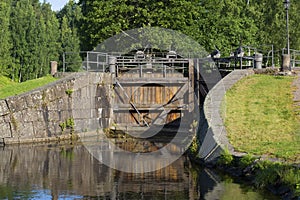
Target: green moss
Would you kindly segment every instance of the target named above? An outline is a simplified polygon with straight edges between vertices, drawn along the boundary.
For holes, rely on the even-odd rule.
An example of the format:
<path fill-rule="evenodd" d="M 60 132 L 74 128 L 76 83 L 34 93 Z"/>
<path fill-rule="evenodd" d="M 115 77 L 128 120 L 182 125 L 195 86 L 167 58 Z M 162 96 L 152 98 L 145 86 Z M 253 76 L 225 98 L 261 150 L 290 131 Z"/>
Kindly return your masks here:
<path fill-rule="evenodd" d="M 67 89 L 65 92 L 70 98 L 73 92 L 74 92 L 73 89 Z"/>
<path fill-rule="evenodd" d="M 73 118 L 70 118 L 65 121 L 60 123 L 59 125 L 61 129 L 61 130 L 63 134 L 66 129 L 70 129 L 72 131 L 70 132 L 71 134 L 74 133 L 75 123 Z"/>

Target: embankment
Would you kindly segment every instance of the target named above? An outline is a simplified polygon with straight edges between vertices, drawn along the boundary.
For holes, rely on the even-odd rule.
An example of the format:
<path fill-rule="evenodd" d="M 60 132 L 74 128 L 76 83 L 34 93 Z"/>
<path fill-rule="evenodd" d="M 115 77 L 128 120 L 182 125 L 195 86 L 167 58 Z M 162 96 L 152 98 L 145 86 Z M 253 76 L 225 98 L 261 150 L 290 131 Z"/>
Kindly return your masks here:
<path fill-rule="evenodd" d="M 224 124 L 221 114 L 222 114 L 222 107 L 225 104 L 222 104 L 226 91 L 232 87 L 235 83 L 244 77 L 255 73 L 253 70 L 234 70 L 217 83 L 209 92 L 206 97 L 204 104 L 204 116 L 205 122 L 201 122 L 200 124 L 207 124 L 204 126 L 209 128 L 202 129 L 200 134 L 198 138 L 201 145 L 198 156 L 201 160 L 207 163 L 215 161 L 217 157 L 219 157 L 223 149 L 228 149 L 234 154 L 234 150 L 232 146 L 229 142 L 226 134 L 226 130 Z"/>
<path fill-rule="evenodd" d="M 112 112 L 111 104 L 112 100 L 112 86 L 110 74 L 100 73 L 75 73 L 48 85 L 21 95 L 15 96 L 0 100 L 0 136 L 1 142 L 6 144 L 56 140 L 59 139 L 69 138 L 77 132 L 84 132 L 102 129 L 108 127 L 111 122 Z"/>

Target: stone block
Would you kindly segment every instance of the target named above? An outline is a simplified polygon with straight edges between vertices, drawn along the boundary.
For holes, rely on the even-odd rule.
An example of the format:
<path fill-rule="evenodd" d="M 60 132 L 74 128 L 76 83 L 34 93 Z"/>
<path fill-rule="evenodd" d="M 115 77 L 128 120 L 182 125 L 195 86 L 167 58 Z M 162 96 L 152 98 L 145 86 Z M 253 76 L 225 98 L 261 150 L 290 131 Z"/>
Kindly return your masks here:
<path fill-rule="evenodd" d="M 91 111 L 88 109 L 77 109 L 72 111 L 73 117 L 75 119 L 87 119 L 91 118 Z"/>
<path fill-rule="evenodd" d="M 22 111 L 17 111 L 19 112 L 14 112 L 11 116 L 11 121 L 13 121 L 17 124 L 24 122 L 24 119 Z"/>
<path fill-rule="evenodd" d="M 88 96 L 88 91 L 87 87 L 82 87 L 81 90 L 81 98 L 84 98 Z"/>
<path fill-rule="evenodd" d="M 48 137 L 54 137 L 58 135 L 61 135 L 62 134 L 62 130 L 60 126 L 58 125 L 61 123 L 54 122 L 56 123 L 52 122 L 49 122 L 48 125 L 48 130 L 47 134 L 48 132 Z"/>
<path fill-rule="evenodd" d="M 17 134 L 18 132 L 18 137 L 21 139 L 27 139 L 34 138 L 34 134 L 33 123 L 31 122 L 27 123 L 19 123 L 18 125 L 18 129 Z"/>
<path fill-rule="evenodd" d="M 74 90 L 72 97 L 72 98 L 77 99 L 79 98 L 79 100 L 82 96 L 82 92 L 81 88 L 77 88 L 79 89 Z"/>
<path fill-rule="evenodd" d="M 89 130 L 93 130 L 91 131 L 96 130 L 104 127 L 101 127 L 98 119 L 90 119 L 88 120 L 89 122 Z"/>
<path fill-rule="evenodd" d="M 95 97 L 96 95 L 96 88 L 98 88 L 94 85 L 89 85 L 89 96 L 91 97 Z"/>
<path fill-rule="evenodd" d="M 91 117 L 92 118 L 100 118 L 100 116 L 98 114 L 98 110 L 96 109 L 90 109 Z"/>
<path fill-rule="evenodd" d="M 108 118 L 101 118 L 100 117 L 99 122 L 101 128 L 105 128 L 109 127 L 110 123 L 110 119 Z"/>
<path fill-rule="evenodd" d="M 37 109 L 32 108 L 32 109 L 30 108 L 28 109 L 26 109 L 22 111 L 22 115 L 24 123 L 25 122 L 33 122 L 38 121 L 39 116 L 38 115 L 39 111 L 35 110 Z"/>
<path fill-rule="evenodd" d="M 75 127 L 75 131 L 80 132 L 86 131 L 90 131 L 89 126 L 89 121 L 86 119 L 76 119 L 75 117 L 75 121 L 74 119 L 76 125 Z"/>
<path fill-rule="evenodd" d="M 44 138 L 48 137 L 47 128 L 45 122 L 34 122 L 33 125 L 34 130 L 34 134 L 35 138 Z"/>
<path fill-rule="evenodd" d="M 6 115 L 10 113 L 9 109 L 5 100 L 0 100 L 0 116 Z"/>
<path fill-rule="evenodd" d="M 43 91 L 44 93 L 44 101 L 47 103 L 53 101 L 57 98 L 56 95 L 55 88 L 53 87 L 49 87 L 51 88 L 47 88 Z"/>
<path fill-rule="evenodd" d="M 57 106 L 57 110 L 67 110 L 71 109 L 72 104 L 68 103 L 70 102 L 68 97 L 62 97 L 64 98 L 57 99 L 55 102 Z"/>
<path fill-rule="evenodd" d="M 55 122 L 60 121 L 60 112 L 56 110 L 57 111 L 53 110 L 49 110 L 51 111 L 48 111 L 48 121 L 51 122 Z"/>
<path fill-rule="evenodd" d="M 70 110 L 71 111 L 63 110 L 61 111 L 60 112 L 60 118 L 61 116 L 60 120 L 63 121 L 67 120 L 68 119 L 72 118 L 72 111 Z"/>
<path fill-rule="evenodd" d="M 39 105 L 42 105 L 43 101 L 43 92 L 41 91 L 37 91 L 31 94 L 27 97 L 25 98 L 28 100 L 28 104 L 30 104 L 27 106 L 34 107 L 35 107 Z M 30 98 L 32 99 L 29 99 Z"/>
<path fill-rule="evenodd" d="M 11 137 L 11 128 L 9 123 L 8 123 L 2 122 L 4 123 L 0 123 L 0 138 L 4 138 Z"/>
<path fill-rule="evenodd" d="M 44 113 L 47 111 L 38 110 L 36 113 L 37 121 L 40 122 L 44 122 L 45 120 L 46 115 Z"/>
<path fill-rule="evenodd" d="M 7 101 L 8 107 L 9 107 L 11 112 L 15 112 L 23 110 L 26 108 L 27 108 L 27 104 L 24 97 L 19 96 L 15 96 L 15 97 L 8 98 Z"/>

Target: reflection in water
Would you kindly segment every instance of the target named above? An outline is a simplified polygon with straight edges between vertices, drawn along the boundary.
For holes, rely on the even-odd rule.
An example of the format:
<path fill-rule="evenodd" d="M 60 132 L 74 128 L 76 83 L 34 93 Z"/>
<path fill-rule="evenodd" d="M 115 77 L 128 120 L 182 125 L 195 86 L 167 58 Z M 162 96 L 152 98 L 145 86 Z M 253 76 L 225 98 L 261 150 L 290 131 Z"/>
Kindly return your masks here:
<path fill-rule="evenodd" d="M 241 185 L 226 181 L 222 181 L 216 174 L 206 169 L 200 169 L 192 167 L 187 157 L 183 156 L 171 165 L 155 172 L 138 174 L 128 173 L 117 171 L 107 167 L 96 160 L 89 154 L 85 147 L 79 144 L 74 145 L 64 144 L 46 144 L 48 145 L 14 146 L 8 146 L 0 150 L 0 199 L 131 199 L 239 199 L 275 199 L 259 193 L 254 192 L 248 188 L 242 188 Z"/>

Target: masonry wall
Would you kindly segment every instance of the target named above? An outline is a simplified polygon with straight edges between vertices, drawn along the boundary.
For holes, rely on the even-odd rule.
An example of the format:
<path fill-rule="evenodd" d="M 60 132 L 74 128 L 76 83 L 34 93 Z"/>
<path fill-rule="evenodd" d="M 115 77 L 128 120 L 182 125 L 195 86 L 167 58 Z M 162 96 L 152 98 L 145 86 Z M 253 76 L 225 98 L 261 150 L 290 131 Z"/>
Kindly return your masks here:
<path fill-rule="evenodd" d="M 103 73 L 75 73 L 58 81 L 46 86 L 30 92 L 21 95 L 10 97 L 6 99 L 0 100 L 0 138 L 6 143 L 17 143 L 41 141 L 56 140 L 70 137 L 73 133 L 91 131 L 108 127 L 112 116 L 111 101 L 112 88 L 111 85 L 111 75 Z"/>
<path fill-rule="evenodd" d="M 206 129 L 202 129 L 200 134 L 198 138 L 201 144 L 199 152 L 199 156 L 203 161 L 207 163 L 215 161 L 217 157 L 219 157 L 222 150 L 227 149 L 233 154 L 237 154 L 234 150 L 227 137 L 227 134 L 221 114 L 222 114 L 222 102 L 227 90 L 231 88 L 235 83 L 244 77 L 254 74 L 254 70 L 234 70 L 217 83 L 209 92 L 206 97 L 203 108 L 204 112 L 204 116 L 205 122 L 200 123 Z"/>

